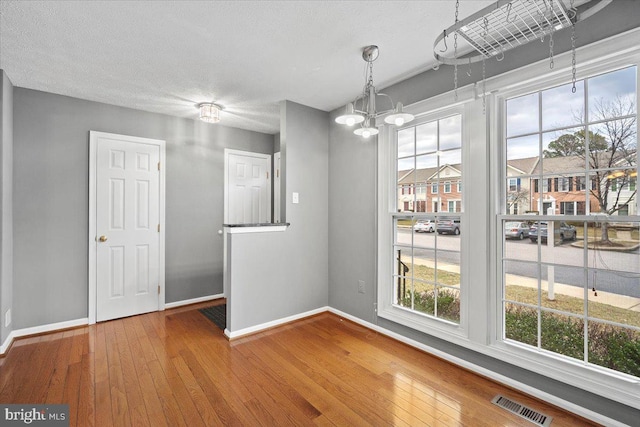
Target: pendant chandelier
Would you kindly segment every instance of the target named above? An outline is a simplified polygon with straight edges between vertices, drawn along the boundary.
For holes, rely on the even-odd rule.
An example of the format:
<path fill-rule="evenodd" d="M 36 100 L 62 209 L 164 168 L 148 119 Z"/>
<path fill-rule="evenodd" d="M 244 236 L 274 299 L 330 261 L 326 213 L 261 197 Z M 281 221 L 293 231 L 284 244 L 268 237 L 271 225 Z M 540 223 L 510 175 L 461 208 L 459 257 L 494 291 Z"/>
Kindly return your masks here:
<path fill-rule="evenodd" d="M 404 112 L 402 103 L 394 104 L 390 96 L 383 93 L 378 92 L 373 83 L 373 63 L 377 58 L 379 54 L 379 48 L 373 44 L 363 49 L 362 57 L 367 64 L 366 67 L 365 84 L 361 93 L 354 101 L 347 104 L 345 109 L 345 113 L 339 116 L 335 120 L 337 123 L 349 126 L 360 124 L 360 126 L 354 130 L 354 133 L 365 138 L 378 134 L 379 132 L 376 126 L 376 118 L 385 115 L 384 122 L 391 125 L 401 126 L 413 120 L 414 116 Z M 386 97 L 391 107 L 385 110 L 379 111 L 376 110 L 376 97 Z"/>

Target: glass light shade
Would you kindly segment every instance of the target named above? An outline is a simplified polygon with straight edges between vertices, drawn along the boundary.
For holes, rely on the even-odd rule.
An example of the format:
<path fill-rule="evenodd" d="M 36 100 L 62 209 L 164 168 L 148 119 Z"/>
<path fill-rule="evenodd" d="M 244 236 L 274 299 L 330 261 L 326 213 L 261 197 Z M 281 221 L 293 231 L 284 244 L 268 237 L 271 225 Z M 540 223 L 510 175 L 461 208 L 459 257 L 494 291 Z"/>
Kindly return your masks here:
<path fill-rule="evenodd" d="M 355 130 L 354 129 L 354 134 L 361 136 L 365 138 L 369 138 L 370 136 L 377 135 L 379 132 L 377 128 L 371 127 L 363 127 Z"/>
<path fill-rule="evenodd" d="M 355 124 L 361 123 L 366 119 L 363 115 L 355 112 L 354 107 L 352 103 L 347 103 L 345 114 L 336 117 L 335 121 L 340 124 L 344 124 L 348 126 L 352 126 Z"/>
<path fill-rule="evenodd" d="M 402 103 L 398 102 L 395 109 L 393 113 L 385 117 L 384 121 L 386 123 L 398 126 L 402 126 L 404 124 L 412 121 L 415 117 L 408 113 L 403 113 L 403 107 Z"/>
<path fill-rule="evenodd" d="M 218 123 L 220 120 L 220 113 L 221 107 L 215 104 L 211 103 L 203 103 L 199 105 L 200 114 L 199 116 L 200 120 L 209 123 Z"/>

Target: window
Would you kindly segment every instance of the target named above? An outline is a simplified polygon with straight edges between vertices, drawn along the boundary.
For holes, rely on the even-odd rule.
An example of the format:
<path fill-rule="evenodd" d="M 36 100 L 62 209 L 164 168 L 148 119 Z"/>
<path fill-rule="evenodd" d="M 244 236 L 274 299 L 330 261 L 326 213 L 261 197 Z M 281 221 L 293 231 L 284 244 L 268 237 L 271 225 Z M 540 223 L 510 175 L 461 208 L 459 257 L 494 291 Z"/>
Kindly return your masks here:
<path fill-rule="evenodd" d="M 563 178 L 556 178 L 556 187 L 557 185 L 556 191 L 561 192 L 566 192 L 570 191 L 570 179 L 565 177 L 561 177 Z"/>
<path fill-rule="evenodd" d="M 432 198 L 430 206 L 431 212 L 423 212 L 420 203 L 416 213 L 409 212 L 401 203 L 401 194 L 394 210 L 390 213 L 395 235 L 391 257 L 392 270 L 385 280 L 393 285 L 391 306 L 427 318 L 454 324 L 460 323 L 460 237 L 453 231 L 460 228 L 460 217 L 452 218 L 446 216 L 450 212 L 461 213 L 463 201 Z M 441 185 L 444 193 L 451 193 L 452 180 L 443 181 L 441 177 L 453 174 L 462 174 L 462 115 L 456 114 L 445 116 L 396 131 L 396 169 L 401 181 L 424 179 L 430 182 L 430 193 L 437 194 Z M 417 220 L 434 220 L 439 233 L 414 233 L 413 226 Z M 440 234 L 449 222 L 454 224 L 450 235 Z M 412 170 L 409 177 L 401 171 Z M 397 188 L 402 188 L 399 181 Z"/>
<path fill-rule="evenodd" d="M 462 190 L 462 183 L 459 179 L 459 181 L 457 181 L 457 191 L 459 194 Z"/>
<path fill-rule="evenodd" d="M 460 212 L 460 201 L 458 200 L 452 200 L 448 201 L 448 212 Z"/>
<path fill-rule="evenodd" d="M 459 90 L 459 102 L 452 108 L 453 93 L 418 102 L 408 109 L 417 119 L 404 128 L 383 127 L 377 143 L 377 316 L 437 338 L 640 409 L 637 362 L 613 360 L 610 355 L 637 352 L 639 331 L 637 314 L 624 307 L 607 307 L 604 296 L 640 298 L 640 255 L 636 252 L 605 251 L 590 244 L 605 231 L 611 241 L 640 246 L 639 204 L 631 178 L 637 179 L 638 151 L 619 149 L 613 162 L 601 162 L 611 150 L 601 149 L 611 139 L 606 130 L 636 119 L 636 107 L 607 114 L 606 103 L 618 96 L 639 105 L 637 90 L 626 85 L 638 80 L 635 64 L 640 63 L 639 29 L 581 50 L 575 95 L 569 86 L 571 53 L 561 53 L 565 69 L 550 71 L 544 61 L 487 80 L 487 115 L 482 115 L 483 104 L 467 86 Z M 461 115 L 460 164 L 445 158 L 450 149 L 438 129 L 440 119 Z M 426 212 L 404 210 L 404 201 L 421 197 L 401 195 L 397 186 L 419 182 L 435 185 L 435 195 L 427 188 Z M 459 217 L 461 234 L 410 233 L 416 220 L 433 220 L 438 225 L 455 223 Z M 502 239 L 506 220 L 535 226 L 532 238 Z M 444 181 L 461 182 L 466 194 L 444 193 Z M 618 179 L 617 191 L 602 191 L 609 177 Z M 460 200 L 460 212 L 449 212 L 456 208 L 454 200 Z M 460 316 L 447 317 L 452 306 Z M 443 291 L 457 292 L 453 298 Z M 447 300 L 455 303 L 443 308 Z"/>
<path fill-rule="evenodd" d="M 508 191 L 513 192 L 519 191 L 520 187 L 520 179 L 518 178 L 509 178 L 508 183 Z"/>
<path fill-rule="evenodd" d="M 510 208 L 511 179 L 507 175 L 511 163 L 532 164 L 531 179 L 535 194 L 529 208 L 542 207 L 541 216 L 534 221 L 529 233 L 534 245 L 511 241 L 505 242 L 501 261 L 503 338 L 505 343 L 533 350 L 538 354 L 552 353 L 578 361 L 591 367 L 599 366 L 621 374 L 640 377 L 640 358 L 628 358 L 626 351 L 640 352 L 640 318 L 626 306 L 617 305 L 607 298 L 639 298 L 640 255 L 623 250 L 628 245 L 640 245 L 640 221 L 617 222 L 614 215 L 636 214 L 637 200 L 631 178 L 637 176 L 636 125 L 637 67 L 628 67 L 578 81 L 575 94 L 567 84 L 505 99 L 506 136 L 505 141 L 506 162 L 503 166 L 503 179 L 508 180 L 501 223 L 527 219 Z M 571 221 L 563 221 L 555 215 L 557 205 L 561 215 L 573 217 Z M 604 219 L 597 223 L 593 218 L 594 213 Z M 586 189 L 587 179 L 592 184 Z"/>

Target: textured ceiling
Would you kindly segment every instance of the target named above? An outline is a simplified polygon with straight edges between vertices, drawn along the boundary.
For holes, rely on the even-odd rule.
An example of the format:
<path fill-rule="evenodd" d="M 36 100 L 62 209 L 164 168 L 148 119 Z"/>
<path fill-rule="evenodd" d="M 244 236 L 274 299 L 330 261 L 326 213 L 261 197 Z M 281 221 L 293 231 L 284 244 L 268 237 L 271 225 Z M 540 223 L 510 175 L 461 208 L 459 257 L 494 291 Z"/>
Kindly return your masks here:
<path fill-rule="evenodd" d="M 15 86 L 39 90 L 148 111 L 196 119 L 198 102 L 214 101 L 224 106 L 221 124 L 268 133 L 279 133 L 279 101 L 286 99 L 326 111 L 332 110 L 353 99 L 363 87 L 365 62 L 361 58 L 361 47 L 376 43 L 380 48 L 380 55 L 374 66 L 375 85 L 381 88 L 428 69 L 435 64 L 432 53 L 435 37 L 453 23 L 455 1 L 445 1 L 52 1 L 0 0 L 0 64 Z M 460 5 L 460 19 L 494 2 L 463 0 Z"/>

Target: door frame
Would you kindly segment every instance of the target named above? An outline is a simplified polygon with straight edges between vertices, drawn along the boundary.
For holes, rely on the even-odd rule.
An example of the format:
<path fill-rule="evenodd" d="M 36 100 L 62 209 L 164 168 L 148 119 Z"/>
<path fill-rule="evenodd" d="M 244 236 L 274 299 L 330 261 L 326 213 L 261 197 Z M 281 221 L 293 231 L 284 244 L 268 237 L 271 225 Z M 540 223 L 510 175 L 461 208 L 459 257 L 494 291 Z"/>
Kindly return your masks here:
<path fill-rule="evenodd" d="M 94 131 L 89 131 L 89 209 L 88 260 L 88 324 L 96 324 L 97 306 L 97 195 L 97 150 L 100 138 L 105 137 L 112 139 L 150 145 L 155 145 L 159 147 L 160 174 L 159 181 L 159 220 L 160 224 L 159 249 L 159 279 L 160 291 L 158 297 L 158 307 L 160 312 L 165 309 L 165 166 L 166 162 L 165 141 L 125 135 Z"/>
<path fill-rule="evenodd" d="M 267 160 L 269 164 L 267 170 L 271 175 L 273 168 L 272 155 L 268 154 L 225 148 L 224 151 L 224 190 L 223 213 L 223 223 L 228 224 L 229 193 L 228 189 L 229 157 L 230 154 L 238 155 L 248 157 L 253 157 Z M 269 203 L 268 212 L 268 217 L 273 221 L 273 202 L 271 192 L 271 183 L 274 180 L 270 180 L 269 185 L 267 185 L 267 199 Z"/>

